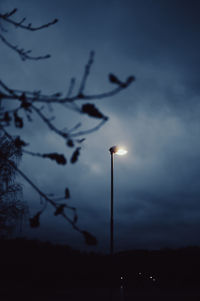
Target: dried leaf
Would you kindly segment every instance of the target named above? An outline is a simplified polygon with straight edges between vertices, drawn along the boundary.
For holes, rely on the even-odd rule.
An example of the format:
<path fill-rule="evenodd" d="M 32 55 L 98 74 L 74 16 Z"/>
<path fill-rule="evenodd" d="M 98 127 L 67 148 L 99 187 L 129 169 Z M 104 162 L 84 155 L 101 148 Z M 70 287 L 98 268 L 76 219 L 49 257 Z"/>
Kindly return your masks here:
<path fill-rule="evenodd" d="M 80 151 L 81 147 L 80 147 L 76 148 L 76 149 L 73 154 L 70 161 L 71 161 L 72 164 L 76 162 L 77 161 L 80 154 Z"/>
<path fill-rule="evenodd" d="M 67 145 L 70 147 L 74 147 L 74 143 L 72 139 L 70 139 L 67 141 Z"/>
<path fill-rule="evenodd" d="M 14 115 L 14 119 L 15 125 L 17 128 L 23 128 L 23 119 L 22 118 L 18 116 L 17 112 L 13 112 L 15 113 L 12 115 Z"/>
<path fill-rule="evenodd" d="M 35 228 L 39 227 L 40 225 L 40 216 L 41 212 L 38 212 L 34 217 L 29 219 L 30 225 L 30 227 Z"/>
<path fill-rule="evenodd" d="M 24 146 L 27 146 L 28 144 L 22 140 L 21 139 L 18 135 L 14 141 L 15 146 L 18 148 L 20 148 Z"/>
<path fill-rule="evenodd" d="M 93 235 L 86 231 L 82 231 L 82 233 L 84 237 L 86 244 L 91 245 L 96 245 L 97 244 L 97 240 L 96 237 L 93 236 Z"/>
<path fill-rule="evenodd" d="M 129 76 L 126 81 L 127 86 L 128 85 L 132 83 L 132 82 L 136 80 L 134 76 Z"/>
<path fill-rule="evenodd" d="M 25 93 L 22 93 L 22 94 L 19 99 L 21 100 L 21 107 L 28 111 L 30 111 L 31 103 L 28 102 L 26 97 Z"/>
<path fill-rule="evenodd" d="M 77 141 L 78 143 L 82 143 L 87 139 L 85 138 L 81 138 L 83 139 L 78 139 Z"/>
<path fill-rule="evenodd" d="M 110 73 L 109 76 L 109 81 L 112 83 L 117 84 L 121 86 L 122 83 L 114 74 Z"/>
<path fill-rule="evenodd" d="M 68 199 L 70 198 L 70 193 L 69 188 L 66 188 L 65 191 L 65 198 Z"/>
<path fill-rule="evenodd" d="M 11 118 L 8 112 L 6 111 L 4 114 L 4 120 L 8 125 L 12 119 Z"/>
<path fill-rule="evenodd" d="M 64 204 L 60 204 L 57 208 L 54 214 L 56 216 L 63 213 L 64 212 L 64 208 L 67 206 Z"/>
<path fill-rule="evenodd" d="M 54 153 L 51 153 L 47 154 L 43 154 L 42 156 L 45 158 L 50 158 L 50 159 L 55 161 L 59 164 L 63 165 L 67 164 L 67 161 L 64 155 L 62 154 Z"/>
<path fill-rule="evenodd" d="M 93 104 L 87 103 L 86 105 L 85 103 L 82 107 L 82 112 L 87 114 L 92 117 L 103 119 L 107 119 L 107 117 L 102 114 Z"/>

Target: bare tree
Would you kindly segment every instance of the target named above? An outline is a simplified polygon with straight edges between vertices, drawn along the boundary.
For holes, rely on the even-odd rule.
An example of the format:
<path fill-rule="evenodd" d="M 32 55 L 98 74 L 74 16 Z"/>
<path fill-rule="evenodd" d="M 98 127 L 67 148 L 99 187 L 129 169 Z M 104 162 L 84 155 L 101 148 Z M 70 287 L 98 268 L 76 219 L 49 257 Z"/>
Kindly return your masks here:
<path fill-rule="evenodd" d="M 1 78 L 0 83 L 0 99 L 1 103 L 0 116 L 0 129 L 14 144 L 20 152 L 46 159 L 54 160 L 57 164 L 66 165 L 68 160 L 64 155 L 53 152 L 49 153 L 33 152 L 27 148 L 28 144 L 21 135 L 14 138 L 12 134 L 12 126 L 21 129 L 25 127 L 27 122 L 33 122 L 33 115 L 37 115 L 49 129 L 59 136 L 63 138 L 68 148 L 75 148 L 69 162 L 73 164 L 77 161 L 81 150 L 81 145 L 85 139 L 85 135 L 96 131 L 108 121 L 108 117 L 103 114 L 91 101 L 105 98 L 113 96 L 125 89 L 136 79 L 131 75 L 124 81 L 119 80 L 114 74 L 110 73 L 108 78 L 113 87 L 110 91 L 99 93 L 101 94 L 87 94 L 85 90 L 90 73 L 94 60 L 95 53 L 91 51 L 88 61 L 84 69 L 81 81 L 79 86 L 75 88 L 76 79 L 72 78 L 70 82 L 69 87 L 65 95 L 57 92 L 51 95 L 44 94 L 42 91 L 37 90 L 33 91 L 19 90 L 13 87 L 9 87 Z M 41 30 L 49 27 L 57 23 L 57 19 L 38 27 L 34 27 L 31 23 L 27 23 L 25 18 L 18 20 L 15 19 L 17 8 L 7 13 L 0 13 L 0 39 L 7 47 L 15 52 L 23 61 L 30 60 L 42 60 L 50 58 L 50 54 L 38 56 L 32 55 L 32 50 L 26 50 L 7 39 L 7 35 L 8 27 L 12 27 L 31 32 Z M 88 232 L 79 228 L 77 224 L 77 213 L 76 208 L 69 206 L 66 200 L 70 198 L 70 192 L 68 186 L 64 191 L 62 204 L 58 203 L 56 198 L 52 199 L 37 186 L 33 182 L 15 163 L 8 158 L 4 158 L 11 168 L 21 175 L 44 200 L 46 202 L 51 204 L 55 209 L 55 215 L 60 215 L 66 219 L 72 226 L 76 230 L 84 236 L 86 243 L 93 245 L 97 242 L 95 237 Z M 65 109 L 74 111 L 80 114 L 85 114 L 99 121 L 94 127 L 86 130 L 81 128 L 80 121 L 69 129 L 61 129 L 57 127 L 51 118 L 49 118 L 45 112 L 45 107 L 50 107 L 52 111 L 55 105 L 60 105 Z M 30 220 L 31 227 L 38 227 L 40 223 L 40 217 L 45 208 L 43 208 L 34 216 Z M 66 214 L 65 209 L 70 209 L 73 213 L 72 219 Z M 8 104 L 11 100 L 12 108 L 8 109 Z M 22 117 L 25 113 L 26 119 Z"/>

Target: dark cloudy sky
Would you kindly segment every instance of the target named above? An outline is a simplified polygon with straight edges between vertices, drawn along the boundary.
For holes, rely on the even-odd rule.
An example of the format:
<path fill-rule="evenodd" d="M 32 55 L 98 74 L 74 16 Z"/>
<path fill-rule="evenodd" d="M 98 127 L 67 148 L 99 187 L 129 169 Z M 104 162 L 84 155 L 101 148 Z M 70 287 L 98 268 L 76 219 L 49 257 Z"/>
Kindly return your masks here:
<path fill-rule="evenodd" d="M 59 23 L 48 29 L 33 34 L 18 31 L 9 31 L 9 37 L 24 47 L 33 49 L 35 54 L 52 53 L 52 59 L 40 62 L 23 62 L 10 50 L 1 44 L 0 51 L 0 75 L 11 87 L 41 90 L 47 93 L 66 91 L 71 77 L 75 76 L 79 82 L 90 51 L 96 50 L 95 62 L 87 87 L 87 92 L 94 93 L 107 91 L 109 87 L 107 76 L 111 71 L 123 79 L 132 74 L 138 79 L 132 86 L 115 97 L 94 102 L 110 118 L 108 123 L 97 132 L 88 136 L 84 144 L 79 162 L 74 166 L 61 167 L 47 161 L 24 156 L 20 166 L 40 188 L 47 192 L 60 193 L 68 185 L 71 190 L 71 203 L 78 208 L 80 226 L 96 235 L 100 244 L 92 250 L 108 251 L 109 247 L 110 164 L 109 146 L 121 144 L 127 147 L 129 153 L 123 157 L 115 157 L 115 249 L 178 247 L 188 245 L 200 245 L 200 141 L 200 98 L 199 72 L 200 66 L 200 21 L 199 16 L 200 4 L 199 0 L 123 0 L 83 0 L 59 0 L 55 1 L 43 0 L 1 0 L 0 7 L 3 12 L 18 6 L 20 18 L 26 16 L 34 25 L 39 25 L 55 18 L 59 18 Z M 41 218 L 41 228 L 34 230 L 24 227 L 22 234 L 71 245 L 77 248 L 86 249 L 82 237 L 60 218 L 53 216 L 53 211 L 49 206 Z M 51 150 L 65 153 L 68 158 L 71 153 L 62 140 L 36 120 L 24 132 L 22 137 L 29 142 L 31 150 L 43 152 Z M 70 112 L 56 109 L 57 123 L 63 128 L 73 126 L 76 120 L 81 120 L 85 129 L 96 122 Z M 24 199 L 29 202 L 32 215 L 41 207 L 39 197 L 24 183 Z"/>

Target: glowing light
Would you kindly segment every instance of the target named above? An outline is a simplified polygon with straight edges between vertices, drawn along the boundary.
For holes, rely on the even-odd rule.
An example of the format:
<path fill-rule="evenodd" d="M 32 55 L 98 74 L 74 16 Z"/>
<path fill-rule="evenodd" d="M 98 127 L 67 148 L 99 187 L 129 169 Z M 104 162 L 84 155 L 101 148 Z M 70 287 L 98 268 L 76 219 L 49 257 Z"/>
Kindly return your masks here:
<path fill-rule="evenodd" d="M 115 153 L 118 155 L 123 155 L 127 154 L 128 151 L 125 149 L 121 148 L 117 148 L 117 151 Z"/>

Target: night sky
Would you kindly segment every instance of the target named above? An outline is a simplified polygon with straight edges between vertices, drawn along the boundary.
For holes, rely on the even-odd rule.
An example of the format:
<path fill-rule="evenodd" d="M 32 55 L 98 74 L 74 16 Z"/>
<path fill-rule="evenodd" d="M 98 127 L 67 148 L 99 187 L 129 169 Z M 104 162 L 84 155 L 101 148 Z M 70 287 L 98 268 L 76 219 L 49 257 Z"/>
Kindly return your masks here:
<path fill-rule="evenodd" d="M 0 77 L 9 85 L 18 89 L 41 90 L 46 93 L 61 92 L 65 93 L 68 89 L 70 78 L 75 76 L 79 83 L 91 49 L 95 51 L 95 62 L 87 86 L 87 93 L 97 93 L 109 90 L 108 74 L 112 72 L 123 80 L 130 75 L 134 75 L 137 79 L 130 87 L 116 96 L 93 102 L 110 119 L 100 130 L 87 136 L 82 148 L 80 158 L 76 165 L 59 166 L 49 161 L 24 155 L 19 166 L 43 191 L 59 195 L 69 186 L 71 193 L 70 204 L 78 209 L 78 225 L 96 236 L 99 244 L 92 248 L 86 246 L 81 235 L 72 229 L 70 225 L 60 217 L 54 217 L 54 210 L 49 205 L 41 218 L 41 226 L 37 229 L 29 229 L 28 221 L 19 235 L 70 245 L 83 250 L 109 251 L 110 171 L 110 155 L 108 149 L 114 145 L 124 145 L 129 153 L 123 157 L 115 156 L 115 250 L 142 248 L 182 247 L 188 245 L 200 245 L 200 98 L 200 81 L 199 77 L 200 63 L 200 20 L 199 16 L 200 1 L 190 0 L 100 0 L 59 0 L 55 1 L 43 0 L 0 0 L 0 10 L 5 12 L 17 7 L 19 11 L 15 18 L 27 17 L 30 22 L 37 26 L 57 18 L 59 22 L 50 28 L 33 33 L 10 29 L 8 35 L 9 39 L 26 48 L 32 49 L 35 55 L 51 53 L 53 57 L 48 60 L 22 62 L 16 54 L 1 43 L 0 50 Z M 56 151 L 70 158 L 72 150 L 67 148 L 63 140 L 52 132 L 36 118 L 23 130 L 22 138 L 29 143 L 29 150 L 43 152 Z M 74 126 L 80 120 L 85 128 L 96 125 L 96 120 L 56 107 L 54 113 L 57 117 L 55 123 L 61 128 Z M 40 197 L 19 177 L 17 181 L 23 184 L 24 196 L 30 207 L 30 214 L 33 215 L 41 208 Z M 12 128 L 13 135 L 18 133 Z"/>

